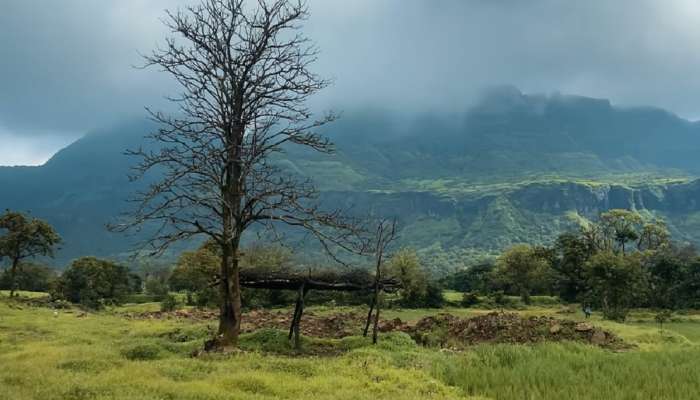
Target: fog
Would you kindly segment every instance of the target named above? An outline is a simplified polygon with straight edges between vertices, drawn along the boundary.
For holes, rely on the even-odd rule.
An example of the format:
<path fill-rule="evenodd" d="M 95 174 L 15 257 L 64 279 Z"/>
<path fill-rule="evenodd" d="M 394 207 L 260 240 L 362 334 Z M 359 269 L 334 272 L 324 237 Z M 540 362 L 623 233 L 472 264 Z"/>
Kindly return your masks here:
<path fill-rule="evenodd" d="M 497 84 L 512 84 L 527 92 L 559 92 L 606 98 L 619 105 L 654 105 L 692 119 L 700 116 L 700 9 L 694 0 L 595 0 L 572 2 L 549 0 L 439 0 L 311 0 L 312 16 L 304 30 L 323 50 L 315 70 L 336 82 L 313 100 L 314 109 L 354 110 L 375 108 L 397 110 L 405 114 L 464 110 L 482 88 Z M 92 129 L 144 114 L 144 106 L 167 107 L 162 97 L 178 90 L 162 72 L 132 68 L 140 63 L 140 55 L 155 47 L 167 34 L 159 21 L 165 8 L 175 8 L 181 2 L 161 0 L 124 0 L 105 2 L 86 0 L 4 0 L 0 12 L 0 165 L 42 163 L 57 149 Z"/>

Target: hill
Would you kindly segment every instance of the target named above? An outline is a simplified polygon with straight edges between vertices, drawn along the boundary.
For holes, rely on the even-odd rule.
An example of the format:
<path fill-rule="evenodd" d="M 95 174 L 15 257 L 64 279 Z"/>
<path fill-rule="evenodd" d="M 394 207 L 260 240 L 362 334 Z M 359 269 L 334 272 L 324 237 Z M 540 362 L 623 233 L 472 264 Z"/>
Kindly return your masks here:
<path fill-rule="evenodd" d="M 605 100 L 563 95 L 526 95 L 509 86 L 491 90 L 472 108 L 460 114 L 425 113 L 417 116 L 378 110 L 349 113 L 326 129 L 339 151 L 331 157 L 291 148 L 278 162 L 293 172 L 315 178 L 328 205 L 352 205 L 356 211 L 398 216 L 401 224 L 401 244 L 417 247 L 438 273 L 491 256 L 507 245 L 520 242 L 547 243 L 562 231 L 574 228 L 582 218 L 592 218 L 608 208 L 634 208 L 649 216 L 655 215 L 667 218 L 676 239 L 700 244 L 699 183 L 693 180 L 700 172 L 700 125 L 656 108 L 617 108 Z M 135 240 L 105 231 L 104 225 L 129 206 L 125 200 L 145 183 L 130 183 L 126 176 L 135 160 L 122 154 L 125 149 L 143 145 L 143 136 L 154 128 L 149 123 L 137 121 L 91 133 L 62 150 L 41 167 L 0 167 L 0 207 L 30 211 L 54 224 L 66 241 L 56 262 L 64 263 L 76 256 L 88 254 L 117 257 L 125 255 Z"/>

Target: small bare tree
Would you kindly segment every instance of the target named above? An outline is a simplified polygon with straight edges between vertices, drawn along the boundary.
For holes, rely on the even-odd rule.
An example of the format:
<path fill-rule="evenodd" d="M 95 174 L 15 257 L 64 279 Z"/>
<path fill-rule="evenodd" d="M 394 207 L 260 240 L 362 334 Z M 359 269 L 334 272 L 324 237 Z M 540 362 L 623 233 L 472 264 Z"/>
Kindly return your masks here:
<path fill-rule="evenodd" d="M 273 155 L 282 152 L 286 146 L 297 145 L 326 153 L 333 152 L 332 144 L 315 130 L 336 118 L 331 114 L 315 120 L 305 104 L 308 98 L 330 83 L 309 70 L 318 53 L 316 47 L 299 29 L 308 15 L 307 7 L 302 0 L 259 0 L 252 6 L 240 0 L 203 0 L 200 4 L 175 12 L 167 12 L 165 23 L 175 36 L 167 39 L 165 46 L 145 57 L 147 66 L 158 66 L 173 77 L 183 89 L 180 96 L 170 99 L 179 106 L 179 115 L 171 116 L 149 110 L 152 117 L 162 127 L 150 137 L 163 147 L 157 151 L 134 150 L 130 153 L 143 157 L 134 178 L 140 178 L 149 171 L 163 172 L 163 178 L 135 199 L 139 205 L 128 222 L 117 226 L 121 230 L 144 224 L 157 225 L 157 231 L 148 243 L 154 253 L 161 253 L 174 242 L 200 235 L 208 236 L 221 247 L 222 261 L 217 279 L 220 289 L 221 302 L 218 344 L 222 346 L 237 345 L 241 319 L 239 247 L 244 232 L 257 223 L 271 230 L 281 224 L 302 228 L 318 239 L 327 251 L 335 244 L 350 250 L 360 246 L 355 221 L 344 217 L 339 210 L 324 211 L 319 207 L 318 194 L 311 182 L 287 173 L 274 163 Z"/>
<path fill-rule="evenodd" d="M 378 334 L 378 329 L 380 309 L 380 293 L 382 289 L 381 285 L 382 279 L 382 266 L 385 253 L 390 244 L 396 239 L 396 229 L 397 221 L 394 219 L 390 220 L 386 219 L 381 219 L 377 224 L 376 231 L 373 242 L 373 253 L 375 260 L 375 275 L 373 291 L 373 296 L 371 301 L 363 334 L 363 336 L 367 336 L 370 324 L 373 322 L 373 332 L 372 339 L 374 344 L 377 344 Z"/>

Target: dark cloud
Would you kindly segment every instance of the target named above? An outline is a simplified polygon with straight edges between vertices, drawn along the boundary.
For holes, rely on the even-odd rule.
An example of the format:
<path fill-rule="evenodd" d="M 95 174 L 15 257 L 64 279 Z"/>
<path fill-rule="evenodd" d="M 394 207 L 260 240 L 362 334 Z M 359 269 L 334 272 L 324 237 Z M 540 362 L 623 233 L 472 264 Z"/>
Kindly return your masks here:
<path fill-rule="evenodd" d="M 323 52 L 317 68 L 322 74 L 335 78 L 335 85 L 313 101 L 315 107 L 345 109 L 379 107 L 413 111 L 429 109 L 464 109 L 480 88 L 494 84 L 511 83 L 530 93 L 558 91 L 608 98 L 620 105 L 654 105 L 667 108 L 691 119 L 700 115 L 700 9 L 694 0 L 594 0 L 571 2 L 552 0 L 519 1 L 515 0 L 311 0 L 312 17 L 306 32 L 316 40 Z M 25 149 L 36 145 L 40 138 L 55 137 L 42 143 L 62 143 L 89 129 L 142 113 L 145 105 L 163 106 L 162 96 L 176 90 L 162 73 L 132 69 L 139 61 L 138 51 L 147 52 L 166 35 L 158 20 L 163 10 L 184 3 L 165 0 L 125 0 L 105 2 L 86 0 L 4 0 L 0 10 L 0 139 L 3 143 L 24 142 Z M 9 163 L 9 146 L 0 146 L 0 165 Z"/>

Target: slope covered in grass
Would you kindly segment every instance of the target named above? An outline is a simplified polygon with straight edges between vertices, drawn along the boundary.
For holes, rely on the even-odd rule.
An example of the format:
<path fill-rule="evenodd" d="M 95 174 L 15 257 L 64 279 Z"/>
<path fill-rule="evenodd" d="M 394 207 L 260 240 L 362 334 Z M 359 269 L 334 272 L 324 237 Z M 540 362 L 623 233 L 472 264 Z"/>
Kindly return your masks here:
<path fill-rule="evenodd" d="M 394 333 L 382 336 L 377 347 L 360 337 L 337 339 L 304 338 L 302 353 L 292 351 L 282 331 L 265 330 L 245 335 L 238 353 L 207 355 L 193 358 L 189 355 L 200 347 L 212 328 L 205 323 L 174 319 L 154 320 L 129 319 L 123 315 L 130 307 L 83 315 L 79 310 L 61 310 L 55 317 L 53 310 L 2 300 L 0 305 L 0 398 L 17 399 L 285 399 L 452 399 L 463 398 L 522 399 L 694 399 L 700 391 L 700 382 L 697 378 L 700 355 L 700 323 L 691 317 L 671 324 L 664 333 L 646 320 L 628 325 L 595 321 L 638 346 L 635 350 L 618 353 L 575 343 L 525 345 L 479 345 L 462 352 L 451 352 L 417 346 L 406 334 Z M 393 311 L 386 316 L 411 320 L 437 311 L 433 310 Z M 520 311 L 527 315 L 555 314 L 556 308 L 537 308 Z M 488 311 L 451 309 L 466 316 Z"/>

